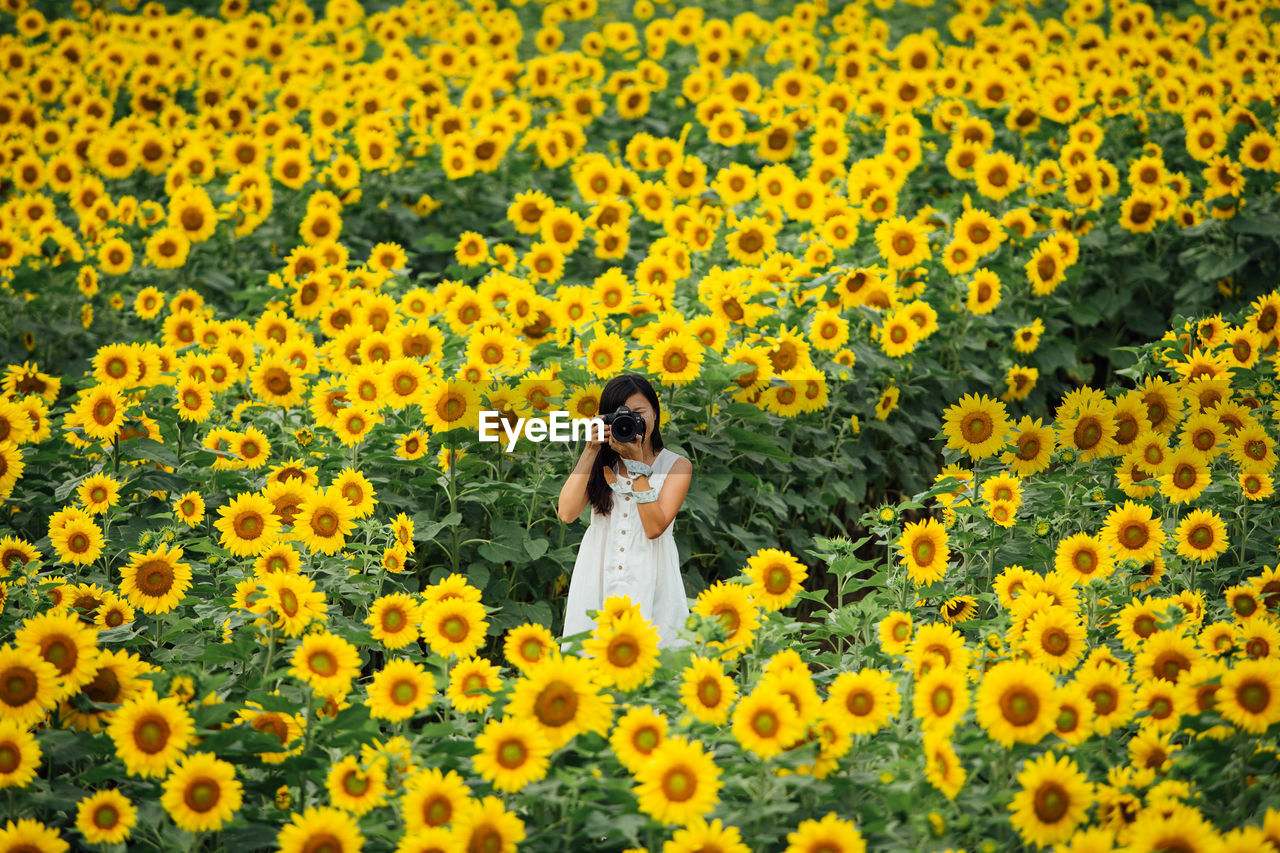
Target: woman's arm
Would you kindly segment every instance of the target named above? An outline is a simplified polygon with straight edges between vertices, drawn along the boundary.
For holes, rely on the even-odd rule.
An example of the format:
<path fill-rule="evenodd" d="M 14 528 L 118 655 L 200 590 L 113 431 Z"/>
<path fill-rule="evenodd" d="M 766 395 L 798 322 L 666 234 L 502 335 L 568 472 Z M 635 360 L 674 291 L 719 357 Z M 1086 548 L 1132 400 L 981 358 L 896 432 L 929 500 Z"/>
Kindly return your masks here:
<path fill-rule="evenodd" d="M 647 503 L 637 504 L 637 511 L 648 539 L 658 538 L 669 527 L 685 500 L 691 481 L 692 465 L 686 458 L 680 458 L 674 464 L 665 478 L 657 501 Z M 646 491 L 651 488 L 647 475 L 633 478 L 633 491 Z"/>
<path fill-rule="evenodd" d="M 587 485 L 591 470 L 602 444 L 589 441 L 563 486 L 558 499 L 558 515 L 562 522 L 571 523 L 577 519 L 588 504 Z"/>

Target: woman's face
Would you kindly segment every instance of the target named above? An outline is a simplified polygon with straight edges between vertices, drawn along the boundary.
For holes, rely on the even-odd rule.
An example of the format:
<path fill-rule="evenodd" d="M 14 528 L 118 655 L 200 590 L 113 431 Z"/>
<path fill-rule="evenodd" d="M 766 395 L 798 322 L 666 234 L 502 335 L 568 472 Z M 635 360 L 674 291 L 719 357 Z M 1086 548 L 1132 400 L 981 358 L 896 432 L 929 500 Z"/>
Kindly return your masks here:
<path fill-rule="evenodd" d="M 624 401 L 623 405 L 640 416 L 645 423 L 644 444 L 647 446 L 651 444 L 650 440 L 656 419 L 656 414 L 653 407 L 644 395 L 638 392 L 633 394 Z"/>

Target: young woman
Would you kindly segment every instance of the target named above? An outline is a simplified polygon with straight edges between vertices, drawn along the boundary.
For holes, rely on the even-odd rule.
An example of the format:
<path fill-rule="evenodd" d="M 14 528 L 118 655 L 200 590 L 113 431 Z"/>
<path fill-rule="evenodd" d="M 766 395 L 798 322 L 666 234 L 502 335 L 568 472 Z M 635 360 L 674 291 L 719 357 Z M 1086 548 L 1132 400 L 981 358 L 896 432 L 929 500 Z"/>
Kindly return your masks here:
<path fill-rule="evenodd" d="M 564 636 L 594 629 L 595 622 L 586 611 L 602 609 L 606 598 L 625 594 L 659 630 L 661 648 L 680 643 L 674 632 L 685 624 L 689 611 L 673 534 L 673 521 L 688 493 L 692 470 L 690 460 L 664 447 L 660 429 L 660 403 L 650 383 L 638 374 L 623 374 L 610 381 L 601 393 L 600 414 L 615 413 L 622 405 L 639 416 L 645 427 L 630 443 L 614 440 L 611 427 L 606 425 L 602 441 L 589 441 L 561 490 L 557 515 L 567 524 L 577 520 L 586 506 L 591 505 L 590 525 L 579 548 L 570 583 L 564 623 Z"/>

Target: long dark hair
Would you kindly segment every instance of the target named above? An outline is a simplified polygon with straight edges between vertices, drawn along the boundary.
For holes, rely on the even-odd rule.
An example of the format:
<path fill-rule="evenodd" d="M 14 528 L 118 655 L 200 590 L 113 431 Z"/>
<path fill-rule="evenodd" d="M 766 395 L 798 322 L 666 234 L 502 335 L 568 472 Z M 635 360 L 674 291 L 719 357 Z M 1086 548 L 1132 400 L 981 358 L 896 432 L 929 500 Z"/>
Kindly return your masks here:
<path fill-rule="evenodd" d="M 608 414 L 617 410 L 632 394 L 641 393 L 653 408 L 654 420 L 650 428 L 650 442 L 655 453 L 660 452 L 664 446 L 660 432 L 661 412 L 659 399 L 651 384 L 644 376 L 637 374 L 622 374 L 610 380 L 601 393 L 599 409 L 600 414 Z M 606 516 L 611 512 L 614 494 L 604 477 L 604 468 L 615 466 L 620 456 L 606 444 L 599 451 L 591 469 L 587 485 L 587 495 L 594 510 Z"/>

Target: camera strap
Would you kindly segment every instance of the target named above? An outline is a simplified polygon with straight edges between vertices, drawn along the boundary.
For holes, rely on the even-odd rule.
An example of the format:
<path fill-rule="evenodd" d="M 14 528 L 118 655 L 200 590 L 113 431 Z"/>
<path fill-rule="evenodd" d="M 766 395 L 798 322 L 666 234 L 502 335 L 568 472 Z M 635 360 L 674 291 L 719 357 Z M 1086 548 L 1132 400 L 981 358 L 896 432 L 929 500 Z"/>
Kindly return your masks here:
<path fill-rule="evenodd" d="M 640 476 L 650 476 L 654 473 L 652 466 L 640 460 L 629 459 L 624 457 L 622 460 L 626 468 L 629 475 L 633 479 Z"/>

